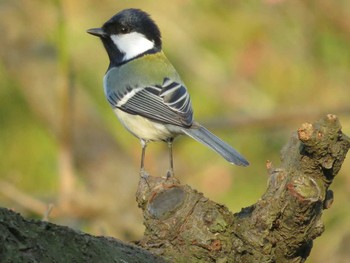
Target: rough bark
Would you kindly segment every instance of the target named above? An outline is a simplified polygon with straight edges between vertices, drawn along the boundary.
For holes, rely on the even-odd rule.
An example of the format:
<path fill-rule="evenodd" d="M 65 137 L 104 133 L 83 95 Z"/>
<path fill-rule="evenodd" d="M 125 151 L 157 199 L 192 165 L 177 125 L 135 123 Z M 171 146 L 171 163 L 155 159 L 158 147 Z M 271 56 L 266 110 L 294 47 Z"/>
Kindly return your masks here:
<path fill-rule="evenodd" d="M 225 207 L 206 198 L 200 193 L 186 185 L 182 185 L 175 177 L 167 179 L 155 177 L 140 180 L 137 195 L 137 201 L 144 214 L 145 233 L 143 239 L 137 242 L 138 247 L 110 238 L 92 236 L 46 222 L 25 220 L 17 214 L 5 209 L 0 209 L 0 262 L 163 262 L 159 257 L 151 255 L 148 251 L 161 257 L 168 262 L 304 262 L 312 248 L 313 240 L 324 232 L 321 217 L 323 210 L 329 208 L 333 200 L 333 194 L 329 187 L 341 167 L 350 145 L 350 139 L 342 133 L 340 124 L 335 115 L 328 115 L 314 124 L 305 124 L 293 135 L 282 151 L 282 164 L 280 168 L 273 168 L 271 164 L 267 164 L 269 179 L 266 192 L 256 203 L 234 214 Z"/>
<path fill-rule="evenodd" d="M 333 198 L 333 192 L 328 189 L 334 178 L 339 171 L 350 145 L 349 138 L 341 132 L 341 125 L 335 115 L 328 115 L 314 124 L 303 124 L 301 128 L 293 134 L 290 140 L 283 149 L 281 155 L 282 163 L 281 168 L 273 168 L 271 164 L 267 164 L 269 176 L 268 188 L 260 200 L 252 206 L 242 209 L 239 213 L 233 214 L 226 207 L 209 200 L 201 194 L 187 186 L 182 185 L 175 179 L 168 180 L 153 177 L 140 182 L 137 198 L 138 203 L 144 212 L 144 222 L 146 229 L 144 237 L 139 244 L 143 247 L 174 262 L 304 262 L 311 250 L 313 240 L 325 230 L 321 219 L 322 211 L 331 205 Z"/>
<path fill-rule="evenodd" d="M 53 224 L 48 222 L 36 220 L 27 220 L 23 218 L 18 214 L 10 210 L 0 207 L 0 263 L 45 262 L 114 262 L 118 262 L 122 263 L 129 262 L 165 262 L 162 259 L 141 248 L 131 244 L 127 244 L 123 242 L 110 237 L 102 237 L 92 236 L 66 227 Z"/>

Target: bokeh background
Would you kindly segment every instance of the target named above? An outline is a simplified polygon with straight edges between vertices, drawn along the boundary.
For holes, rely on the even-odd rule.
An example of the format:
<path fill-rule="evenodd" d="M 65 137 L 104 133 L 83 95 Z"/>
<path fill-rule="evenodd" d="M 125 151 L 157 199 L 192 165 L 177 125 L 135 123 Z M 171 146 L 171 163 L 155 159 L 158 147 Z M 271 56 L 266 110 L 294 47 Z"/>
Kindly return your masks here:
<path fill-rule="evenodd" d="M 265 0 L 259 1 L 207 0 L 139 1 L 91 0 L 0 0 L 0 206 L 11 208 L 30 218 L 42 218 L 50 212 L 50 222 L 67 225 L 93 234 L 114 236 L 124 240 L 135 240 L 143 235 L 142 215 L 135 202 L 141 148 L 138 140 L 125 131 L 114 115 L 103 95 L 102 79 L 108 64 L 108 58 L 99 40 L 85 33 L 88 28 L 100 26 L 116 12 L 129 7 L 141 8 L 150 13 L 162 31 L 165 52 L 179 72 L 191 93 L 196 119 L 239 150 L 252 164 L 247 168 L 231 166 L 213 152 L 188 138 L 179 138 L 174 145 L 175 172 L 182 182 L 191 185 L 215 201 L 225 204 L 233 211 L 252 204 L 263 194 L 267 183 L 266 160 L 270 160 L 278 168 L 280 151 L 291 135 L 303 122 L 313 122 L 327 113 L 335 113 L 340 119 L 345 133 L 350 135 L 350 2 L 345 0 L 332 1 L 328 0 Z M 348 157 L 332 187 L 335 193 L 335 201 L 332 207 L 324 213 L 325 233 L 315 241 L 313 250 L 307 262 L 350 262 L 350 162 Z M 148 147 L 146 166 L 151 175 L 164 176 L 167 168 L 167 145 L 155 142 Z"/>

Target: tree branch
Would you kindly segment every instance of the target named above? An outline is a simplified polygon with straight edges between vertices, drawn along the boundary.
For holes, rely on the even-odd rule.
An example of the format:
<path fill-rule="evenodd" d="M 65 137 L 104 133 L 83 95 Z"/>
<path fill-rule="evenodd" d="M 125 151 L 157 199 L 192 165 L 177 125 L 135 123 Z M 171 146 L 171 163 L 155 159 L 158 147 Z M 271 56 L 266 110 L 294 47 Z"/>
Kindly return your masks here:
<path fill-rule="evenodd" d="M 0 262 L 6 263 L 11 262 L 121 262 L 147 262 L 151 263 L 164 262 L 162 259 L 132 244 L 127 244 L 113 238 L 107 237 L 97 237 L 75 231 L 67 227 L 56 225 L 48 222 L 23 219 L 20 215 L 10 210 L 0 207 Z"/>
<path fill-rule="evenodd" d="M 293 134 L 281 153 L 282 164 L 280 168 L 274 168 L 271 163 L 267 163 L 269 178 L 267 190 L 260 200 L 251 206 L 244 208 L 238 213 L 231 213 L 225 206 L 215 203 L 187 185 L 183 185 L 175 178 L 149 177 L 140 181 L 137 193 L 137 201 L 144 214 L 145 233 L 143 239 L 138 242 L 139 247 L 109 238 L 92 236 L 46 222 L 25 220 L 17 214 L 7 209 L 0 209 L 0 262 L 29 262 L 33 261 L 62 262 L 163 262 L 163 259 L 170 262 L 304 262 L 311 251 L 314 239 L 323 233 L 324 229 L 321 217 L 323 210 L 329 208 L 333 200 L 333 194 L 329 187 L 340 169 L 350 145 L 350 139 L 341 132 L 341 127 L 336 115 L 329 115 L 313 124 L 303 124 L 301 128 Z"/>
<path fill-rule="evenodd" d="M 338 172 L 350 146 L 349 138 L 342 133 L 340 123 L 335 115 L 329 115 L 314 124 L 304 124 L 291 138 L 282 151 L 282 167 L 275 169 L 268 163 L 269 180 L 268 187 L 264 195 L 255 205 L 242 209 L 240 213 L 233 214 L 225 207 L 209 200 L 201 194 L 187 186 L 183 186 L 175 179 L 168 180 L 156 177 L 148 178 L 147 183 L 140 181 L 137 200 L 144 213 L 145 235 L 139 244 L 143 247 L 174 262 L 216 262 L 220 259 L 224 262 L 304 262 L 311 250 L 313 240 L 323 232 L 324 228 L 320 218 L 324 209 L 329 207 L 332 201 L 333 193 L 327 189 Z"/>

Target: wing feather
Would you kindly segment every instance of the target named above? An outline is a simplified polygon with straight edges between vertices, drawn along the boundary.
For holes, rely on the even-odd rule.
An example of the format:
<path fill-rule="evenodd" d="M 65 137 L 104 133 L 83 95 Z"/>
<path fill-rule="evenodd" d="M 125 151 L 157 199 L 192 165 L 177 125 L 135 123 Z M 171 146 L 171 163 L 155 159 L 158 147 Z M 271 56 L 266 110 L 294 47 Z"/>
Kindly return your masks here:
<path fill-rule="evenodd" d="M 189 95 L 186 88 L 183 84 L 179 83 L 168 78 L 165 78 L 162 85 L 156 85 L 144 87 L 126 87 L 123 92 L 118 92 L 115 90 L 110 90 L 107 94 L 107 98 L 111 105 L 131 114 L 134 114 L 142 116 L 164 124 L 171 124 L 183 127 L 188 127 L 192 125 L 193 119 L 193 112 Z"/>

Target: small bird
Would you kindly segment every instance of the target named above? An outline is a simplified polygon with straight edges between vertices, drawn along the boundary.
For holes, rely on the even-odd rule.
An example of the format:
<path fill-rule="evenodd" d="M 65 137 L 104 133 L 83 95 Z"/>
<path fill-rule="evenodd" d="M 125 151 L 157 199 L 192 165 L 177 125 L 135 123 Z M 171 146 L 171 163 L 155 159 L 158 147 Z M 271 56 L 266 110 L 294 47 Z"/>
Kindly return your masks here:
<path fill-rule="evenodd" d="M 106 97 L 118 118 L 128 131 L 141 140 L 142 149 L 140 174 L 143 178 L 148 175 L 144 168 L 145 152 L 148 143 L 152 141 L 163 141 L 168 143 L 170 166 L 166 177 L 174 176 L 172 148 L 172 144 L 175 137 L 185 134 L 217 152 L 230 163 L 242 166 L 249 166 L 248 161 L 229 145 L 210 132 L 206 128 L 194 121 L 191 100 L 186 87 L 175 69 L 162 51 L 162 42 L 159 28 L 147 13 L 139 9 L 132 8 L 123 10 L 104 23 L 101 28 L 94 28 L 87 30 L 88 33 L 100 38 L 107 52 L 110 61 L 108 69 L 103 79 L 104 91 Z"/>

